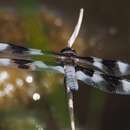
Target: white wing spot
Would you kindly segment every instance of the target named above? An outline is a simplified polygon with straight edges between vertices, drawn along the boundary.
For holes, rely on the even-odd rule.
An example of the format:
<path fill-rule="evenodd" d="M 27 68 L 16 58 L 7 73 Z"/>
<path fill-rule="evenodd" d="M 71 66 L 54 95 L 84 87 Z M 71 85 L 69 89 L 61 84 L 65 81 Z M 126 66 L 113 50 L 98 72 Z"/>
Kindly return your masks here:
<path fill-rule="evenodd" d="M 5 49 L 9 46 L 7 44 L 1 43 L 0 44 L 0 51 L 6 50 Z"/>
<path fill-rule="evenodd" d="M 121 73 L 123 74 L 127 71 L 128 65 L 128 64 L 118 61 L 117 64 Z"/>
<path fill-rule="evenodd" d="M 64 68 L 60 66 L 58 66 L 52 67 L 54 66 L 50 67 L 50 69 L 53 69 L 59 72 L 64 73 Z"/>
<path fill-rule="evenodd" d="M 35 55 L 43 55 L 42 51 L 37 49 L 34 49 L 30 48 L 29 51 L 30 54 Z"/>
<path fill-rule="evenodd" d="M 100 69 L 104 68 L 103 67 L 103 64 L 100 63 L 96 61 L 94 61 L 93 65 L 99 68 Z"/>
<path fill-rule="evenodd" d="M 103 78 L 99 75 L 94 74 L 92 78 L 93 81 L 97 83 L 100 82 L 104 81 L 103 80 Z"/>
<path fill-rule="evenodd" d="M 128 92 L 129 90 L 130 92 L 130 82 L 129 82 L 126 80 L 122 80 L 122 84 L 124 91 Z"/>
<path fill-rule="evenodd" d="M 0 59 L 0 64 L 6 66 L 10 65 L 11 61 L 10 59 L 2 58 L 4 59 Z"/>
<path fill-rule="evenodd" d="M 42 68 L 47 68 L 48 66 L 44 63 L 41 61 L 35 61 L 34 64 L 39 67 Z"/>
<path fill-rule="evenodd" d="M 84 80 L 90 78 L 81 71 L 77 71 L 76 74 L 76 78 L 79 80 Z"/>

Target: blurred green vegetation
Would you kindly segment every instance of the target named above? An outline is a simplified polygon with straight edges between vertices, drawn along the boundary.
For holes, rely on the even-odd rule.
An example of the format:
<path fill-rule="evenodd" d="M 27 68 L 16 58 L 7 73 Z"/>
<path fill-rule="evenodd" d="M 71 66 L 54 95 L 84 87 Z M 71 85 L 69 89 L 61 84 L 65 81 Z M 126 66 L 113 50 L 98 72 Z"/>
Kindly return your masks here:
<path fill-rule="evenodd" d="M 67 99 L 64 86 L 63 85 L 63 77 L 62 75 L 44 72 L 28 72 L 20 70 L 12 69 L 1 68 L 1 71 L 7 71 L 10 75 L 10 79 L 4 81 L 5 83 L 0 83 L 0 91 L 4 90 L 5 85 L 6 82 L 12 84 L 14 88 L 14 91 L 6 95 L 0 97 L 0 130 L 15 130 L 13 129 L 22 130 L 51 130 L 70 129 L 70 122 L 67 103 Z M 15 8 L 0 8 L 0 42 L 9 42 L 30 47 L 43 49 L 44 50 L 49 50 L 58 51 L 65 47 L 68 38 L 70 34 L 70 29 L 57 15 L 44 10 L 37 2 L 36 0 L 18 0 Z M 89 95 L 79 99 L 78 103 L 75 97 L 75 105 L 80 104 L 78 109 L 82 109 L 87 105 L 89 106 L 83 111 L 87 111 L 86 115 L 82 112 L 79 111 L 80 115 L 83 116 L 87 116 L 87 123 L 90 128 L 93 124 L 94 126 L 93 128 L 101 129 L 102 114 L 104 106 L 105 99 L 105 95 L 97 91 L 92 89 Z M 76 41 L 81 44 L 76 44 L 75 48 L 79 50 L 77 51 L 80 53 L 84 52 L 85 49 L 84 44 L 83 46 L 84 41 L 81 37 Z M 29 84 L 25 81 L 25 77 L 29 75 L 33 76 L 34 78 L 33 82 Z M 32 97 L 35 92 L 40 93 L 40 100 L 34 101 Z M 24 82 L 22 87 L 19 87 L 16 83 L 16 79 L 20 79 Z M 78 116 L 75 116 L 77 128 L 79 123 Z M 81 94 L 80 97 L 84 91 L 86 95 L 87 90 L 83 90 Z M 90 100 L 85 101 L 88 97 Z M 41 59 L 44 57 L 39 57 L 37 58 Z M 80 85 L 81 88 L 85 86 Z M 90 52 L 85 52 L 87 54 Z M 77 112 L 77 109 L 74 110 Z"/>
<path fill-rule="evenodd" d="M 62 128 L 66 128 L 70 127 L 69 115 L 67 107 L 67 101 L 63 87 L 63 81 L 61 86 L 58 82 L 58 78 L 52 78 L 58 76 L 55 74 L 47 74 L 47 72 L 43 72 L 29 73 L 25 71 L 19 70 L 2 68 L 1 71 L 7 71 L 10 75 L 11 78 L 8 80 L 6 82 L 12 85 L 14 90 L 8 94 L 0 97 L 0 103 L 3 107 L 0 107 L 0 129 L 13 130 L 13 129 L 22 130 L 22 129 L 27 130 L 32 130 L 36 129 L 41 130 L 45 129 L 49 130 L 54 129 L 52 130 L 57 130 Z M 57 17 L 50 18 L 50 24 L 47 28 L 48 20 L 50 14 L 44 14 L 42 9 L 39 9 L 36 1 L 32 0 L 27 1 L 25 0 L 23 1 L 18 1 L 17 6 L 15 9 L 13 7 L 11 8 L 0 9 L 0 28 L 1 26 L 0 34 L 0 38 L 1 42 L 10 42 L 16 44 L 27 44 L 24 46 L 29 46 L 46 50 L 50 50 L 49 46 L 51 41 L 53 41 L 53 44 L 58 44 L 49 36 L 55 37 L 51 33 L 52 28 L 50 27 L 54 26 L 54 21 Z M 34 76 L 37 81 L 33 81 L 33 83 L 29 84 L 24 81 L 24 85 L 22 87 L 18 87 L 15 83 L 17 79 L 24 80 L 24 76 L 29 75 L 27 74 Z M 34 101 L 32 98 L 34 92 L 38 92 L 41 96 L 39 101 Z M 5 83 L 0 83 L 1 91 L 5 91 L 4 90 Z M 60 32 L 62 31 L 61 26 L 58 30 Z M 50 88 L 46 89 L 46 87 L 47 86 Z M 42 81 L 45 79 L 45 82 Z M 43 16 L 46 15 L 46 17 Z M 47 75 L 48 79 L 46 77 Z M 58 40 L 61 41 L 63 40 Z"/>

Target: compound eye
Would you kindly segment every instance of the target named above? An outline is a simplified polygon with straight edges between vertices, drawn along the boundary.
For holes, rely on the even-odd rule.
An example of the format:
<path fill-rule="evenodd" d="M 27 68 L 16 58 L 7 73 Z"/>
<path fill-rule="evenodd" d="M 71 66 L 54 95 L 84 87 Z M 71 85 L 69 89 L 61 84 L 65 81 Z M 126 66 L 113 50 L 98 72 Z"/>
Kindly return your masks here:
<path fill-rule="evenodd" d="M 68 47 L 65 48 L 60 51 L 61 52 L 63 53 L 67 51 L 71 51 L 72 49 Z"/>
<path fill-rule="evenodd" d="M 63 53 L 68 52 L 72 52 L 76 53 L 76 51 L 74 49 L 67 47 L 63 49 L 59 52 Z"/>

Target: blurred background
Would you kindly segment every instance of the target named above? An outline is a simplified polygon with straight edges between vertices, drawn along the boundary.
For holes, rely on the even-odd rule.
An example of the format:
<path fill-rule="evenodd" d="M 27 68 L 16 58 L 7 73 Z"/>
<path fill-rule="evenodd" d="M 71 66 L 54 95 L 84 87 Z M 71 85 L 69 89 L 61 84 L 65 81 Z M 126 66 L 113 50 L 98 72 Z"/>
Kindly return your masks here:
<path fill-rule="evenodd" d="M 71 0 L 54 0 L 56 1 L 48 0 L 0 0 L 0 42 L 10 42 L 15 44 L 33 48 L 37 48 L 45 50 L 59 51 L 67 45 L 67 41 L 73 30 L 78 18 L 79 11 L 82 6 L 85 10 L 85 14 L 80 34 L 74 45 L 74 47 L 79 55 L 83 56 L 93 56 L 111 59 L 119 59 L 124 61 L 130 63 L 130 53 L 129 49 L 130 45 L 130 18 L 129 14 L 130 10 L 130 2 L 127 0 L 124 1 L 120 0 Z M 29 72 L 22 70 L 6 68 L 1 67 L 0 70 L 0 130 L 15 130 L 13 129 L 22 130 L 70 130 L 70 123 L 67 105 L 67 98 L 65 92 L 63 75 L 56 74 L 48 72 Z M 74 92 L 74 103 L 76 127 L 77 130 L 130 130 L 130 96 L 124 96 L 107 94 L 84 84 L 79 81 L 80 88 L 78 92 Z"/>

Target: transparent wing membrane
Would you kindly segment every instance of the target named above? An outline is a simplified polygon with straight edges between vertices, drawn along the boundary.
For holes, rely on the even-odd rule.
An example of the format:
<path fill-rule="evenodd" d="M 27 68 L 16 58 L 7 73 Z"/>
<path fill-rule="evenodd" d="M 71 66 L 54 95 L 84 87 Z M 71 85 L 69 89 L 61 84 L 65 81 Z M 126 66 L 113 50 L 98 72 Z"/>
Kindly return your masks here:
<path fill-rule="evenodd" d="M 19 59 L 31 59 L 29 58 L 36 60 L 43 59 L 43 60 L 47 60 L 56 61 L 56 59 L 64 58 L 67 57 L 64 54 L 60 53 L 49 52 L 40 50 L 41 49 L 36 49 L 28 48 L 16 45 L 5 43 L 0 43 L 0 57 L 2 57 L 11 58 L 11 57 Z M 102 59 L 94 57 L 86 57 L 72 56 L 74 60 L 75 60 L 77 64 L 87 66 L 89 65 L 91 68 L 96 69 L 107 74 L 109 74 L 117 76 L 121 76 L 130 75 L 130 65 L 124 62 L 120 61 L 112 60 Z M 37 58 L 37 57 L 41 57 L 38 59 Z"/>
<path fill-rule="evenodd" d="M 35 60 L 37 61 L 22 59 L 14 59 L 4 58 L 0 58 L 0 66 L 3 67 L 13 68 L 24 69 L 28 71 L 50 71 L 64 74 L 64 68 L 58 64 L 53 65 L 54 63 L 46 63 L 42 61 L 39 61 Z"/>
<path fill-rule="evenodd" d="M 94 57 L 77 57 L 78 61 L 77 59 L 78 62 L 77 63 L 81 65 L 87 66 L 88 64 L 90 67 L 94 67 L 93 68 L 98 70 L 107 74 L 118 76 L 121 76 L 130 75 L 130 64 L 120 61 L 116 60 L 112 60 L 102 59 Z"/>
<path fill-rule="evenodd" d="M 0 56 L 7 55 L 5 56 L 9 55 L 7 56 L 12 55 L 18 57 L 31 56 L 29 57 L 38 56 L 48 56 L 57 57 L 61 55 L 60 53 L 56 53 L 47 51 L 45 51 L 38 49 L 28 48 L 17 45 L 16 45 L 9 43 L 0 43 Z"/>
<path fill-rule="evenodd" d="M 119 77 L 109 75 L 101 73 L 102 72 L 92 70 L 90 69 L 85 68 L 81 70 L 78 70 L 76 73 L 77 79 L 82 81 L 86 84 L 90 86 L 92 86 L 101 90 L 108 93 L 119 94 L 125 95 L 129 95 L 130 93 L 130 81 L 129 81 L 125 79 L 123 79 Z"/>

